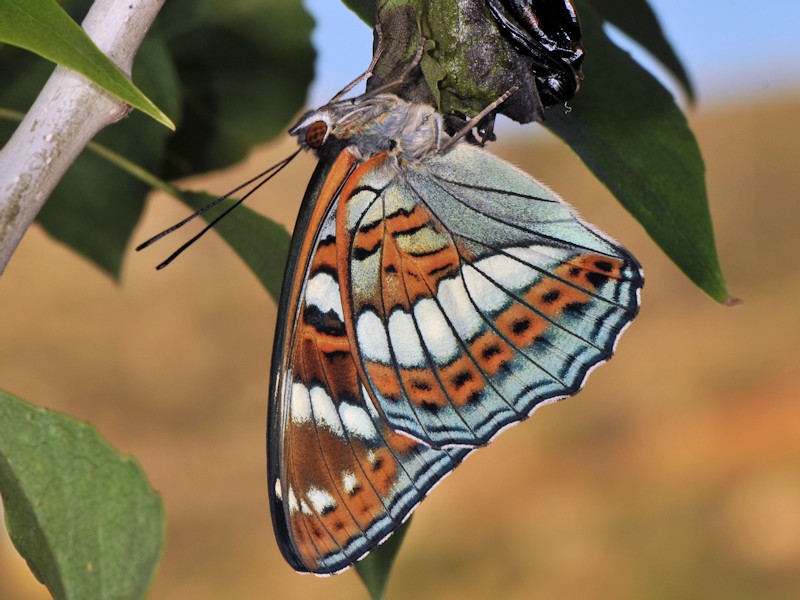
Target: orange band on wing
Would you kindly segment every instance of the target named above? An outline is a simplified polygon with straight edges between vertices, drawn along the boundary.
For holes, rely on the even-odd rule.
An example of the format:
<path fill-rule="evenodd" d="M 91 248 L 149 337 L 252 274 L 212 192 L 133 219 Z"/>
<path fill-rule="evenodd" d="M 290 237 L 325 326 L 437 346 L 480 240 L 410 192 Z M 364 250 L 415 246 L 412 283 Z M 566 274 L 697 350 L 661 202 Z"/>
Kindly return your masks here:
<path fill-rule="evenodd" d="M 337 192 L 357 161 L 357 157 L 345 148 L 336 158 L 322 186 L 310 218 L 307 231 L 312 232 L 319 231 L 330 206 L 331 202 L 335 201 Z M 297 263 L 298 267 L 293 276 L 291 288 L 290 307 L 288 314 L 294 314 L 298 305 L 303 284 L 305 280 L 314 241 L 313 236 L 307 235 L 300 249 L 299 256 Z M 294 324 L 290 322 L 288 331 L 285 339 L 284 356 L 291 356 L 290 348 L 294 334 Z"/>
<path fill-rule="evenodd" d="M 352 307 L 349 297 L 350 275 L 349 250 L 352 240 L 352 233 L 347 228 L 347 204 L 350 197 L 364 176 L 382 164 L 388 157 L 388 153 L 381 153 L 358 165 L 346 182 L 340 195 L 340 201 L 337 209 L 336 240 L 338 259 L 338 269 L 340 288 L 342 296 L 342 305 L 345 327 L 351 350 L 356 358 L 355 365 L 361 381 L 365 382 L 369 381 L 359 350 L 355 333 L 355 325 Z M 366 385 L 365 389 L 376 411 L 383 417 L 384 413 L 371 386 Z"/>

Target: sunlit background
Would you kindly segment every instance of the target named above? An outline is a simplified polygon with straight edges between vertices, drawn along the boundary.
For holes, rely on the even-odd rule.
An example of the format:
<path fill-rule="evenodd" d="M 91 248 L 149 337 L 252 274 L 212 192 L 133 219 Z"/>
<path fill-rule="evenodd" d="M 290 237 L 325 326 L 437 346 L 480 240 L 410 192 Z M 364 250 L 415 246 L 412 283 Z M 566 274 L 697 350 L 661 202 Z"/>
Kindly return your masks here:
<path fill-rule="evenodd" d="M 547 183 L 580 209 L 585 217 L 625 244 L 643 263 L 647 277 L 641 315 L 625 335 L 614 360 L 597 371 L 578 397 L 547 408 L 476 454 L 428 498 L 418 512 L 390 582 L 388 598 L 726 599 L 781 599 L 797 597 L 800 586 L 800 267 L 792 261 L 800 255 L 798 139 L 800 131 L 800 2 L 650 0 L 698 89 L 699 105 L 688 114 L 706 159 L 710 199 L 721 257 L 731 291 L 745 302 L 737 309 L 721 308 L 692 286 L 574 156 L 553 138 L 509 125 L 493 150 Z M 154 599 L 269 598 L 367 598 L 354 573 L 324 579 L 294 574 L 279 556 L 269 521 L 264 460 L 267 374 L 277 307 L 247 270 L 219 239 L 208 238 L 163 273 L 151 269 L 161 255 L 128 255 L 120 285 L 34 229 L 0 281 L 0 386 L 31 401 L 90 421 L 120 450 L 135 455 L 164 499 L 168 524 L 166 552 L 151 595 Z M 371 48 L 371 31 L 336 0 L 308 0 L 317 20 L 318 76 L 309 102 L 319 105 L 366 66 Z M 314 159 L 304 156 L 252 206 L 291 227 Z M 0 600 L 48 597 L 0 531 Z M 283 141 L 259 150 L 244 165 L 198 182 L 220 193 L 287 153 L 292 143 Z M 166 197 L 155 196 L 135 239 L 140 240 L 185 216 L 184 209 Z"/>

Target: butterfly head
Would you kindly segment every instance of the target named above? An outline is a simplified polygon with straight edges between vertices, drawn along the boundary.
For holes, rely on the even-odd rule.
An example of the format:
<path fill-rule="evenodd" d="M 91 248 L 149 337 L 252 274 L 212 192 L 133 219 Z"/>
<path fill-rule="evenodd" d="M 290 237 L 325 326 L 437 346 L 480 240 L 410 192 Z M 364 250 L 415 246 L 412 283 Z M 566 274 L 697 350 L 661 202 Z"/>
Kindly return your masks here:
<path fill-rule="evenodd" d="M 442 118 L 432 106 L 409 103 L 392 94 L 379 94 L 372 96 L 366 95 L 353 99 L 330 103 L 318 109 L 307 112 L 288 133 L 297 138 L 301 148 L 313 150 L 320 155 L 334 139 L 343 142 L 364 159 L 383 153 L 396 156 L 400 159 L 414 162 L 438 151 L 445 136 Z"/>
<path fill-rule="evenodd" d="M 334 139 L 356 143 L 360 134 L 369 128 L 369 123 L 373 122 L 381 110 L 376 108 L 372 102 L 361 102 L 359 98 L 329 103 L 319 108 L 306 112 L 289 131 L 290 135 L 296 137 L 301 148 L 319 153 Z"/>
<path fill-rule="evenodd" d="M 331 123 L 330 116 L 324 109 L 310 111 L 305 114 L 296 125 L 289 130 L 289 134 L 297 138 L 300 145 L 303 149 L 308 149 L 316 151 L 320 150 L 328 140 L 331 134 Z"/>

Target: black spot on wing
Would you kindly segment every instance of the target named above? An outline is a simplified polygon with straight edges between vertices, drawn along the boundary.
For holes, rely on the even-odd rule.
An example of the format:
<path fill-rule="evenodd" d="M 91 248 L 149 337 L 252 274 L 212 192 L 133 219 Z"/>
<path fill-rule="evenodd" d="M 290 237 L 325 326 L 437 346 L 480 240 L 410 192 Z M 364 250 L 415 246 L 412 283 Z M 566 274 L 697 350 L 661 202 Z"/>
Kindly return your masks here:
<path fill-rule="evenodd" d="M 451 382 L 456 390 L 460 389 L 467 383 L 473 379 L 473 376 L 471 372 L 467 370 L 465 370 L 458 373 L 452 377 Z"/>
<path fill-rule="evenodd" d="M 355 247 L 352 254 L 354 259 L 359 261 L 363 261 L 373 255 L 380 250 L 382 244 L 379 240 L 372 248 Z"/>
<path fill-rule="evenodd" d="M 586 273 L 586 278 L 591 285 L 596 289 L 600 288 L 608 280 L 608 276 L 604 274 L 594 271 L 590 271 Z"/>
<path fill-rule="evenodd" d="M 512 327 L 513 333 L 519 335 L 523 333 L 529 329 L 531 324 L 530 320 L 526 318 L 522 318 L 524 319 L 519 319 L 513 322 Z"/>
<path fill-rule="evenodd" d="M 309 275 L 309 278 L 312 278 L 317 275 L 322 274 L 328 274 L 338 285 L 338 272 L 336 269 L 325 264 L 319 263 Z"/>
<path fill-rule="evenodd" d="M 613 266 L 610 262 L 603 260 L 599 260 L 595 262 L 595 266 L 600 270 L 607 273 L 611 273 Z"/>
<path fill-rule="evenodd" d="M 542 295 L 542 301 L 546 304 L 551 304 L 557 301 L 561 294 L 561 291 L 557 289 L 554 289 L 549 291 Z"/>
<path fill-rule="evenodd" d="M 420 225 L 401 231 L 397 232 L 393 235 L 397 238 L 411 236 L 420 231 L 429 227 L 428 223 Z"/>
<path fill-rule="evenodd" d="M 304 322 L 319 332 L 324 334 L 336 336 L 346 336 L 345 325 L 336 313 L 332 310 L 323 313 L 317 306 L 313 305 L 307 304 L 303 313 Z"/>

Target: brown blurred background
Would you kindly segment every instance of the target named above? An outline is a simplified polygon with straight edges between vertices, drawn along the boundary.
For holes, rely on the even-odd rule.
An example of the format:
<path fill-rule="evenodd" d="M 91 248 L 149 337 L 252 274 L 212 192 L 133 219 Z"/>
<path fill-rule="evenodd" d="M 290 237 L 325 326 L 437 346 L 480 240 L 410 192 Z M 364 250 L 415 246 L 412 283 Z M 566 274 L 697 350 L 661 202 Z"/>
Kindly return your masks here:
<path fill-rule="evenodd" d="M 647 278 L 641 315 L 622 339 L 616 358 L 596 372 L 580 396 L 544 409 L 473 456 L 426 500 L 418 512 L 391 579 L 388 598 L 788 598 L 800 593 L 800 266 L 791 263 L 800 253 L 797 140 L 800 95 L 719 109 L 692 120 L 707 162 L 709 190 L 721 257 L 730 288 L 745 304 L 732 310 L 710 301 L 673 266 L 567 148 L 555 140 L 498 144 L 494 150 L 553 187 L 594 223 L 626 245 L 643 263 Z M 129 254 L 119 286 L 37 229 L 29 233 L 0 283 L 4 319 L 0 323 L 0 386 L 30 401 L 90 421 L 120 450 L 135 456 L 163 497 L 168 521 L 166 551 L 151 594 L 156 599 L 269 598 L 367 598 L 353 571 L 328 579 L 297 575 L 282 561 L 273 538 L 266 499 L 265 437 L 268 367 L 277 306 L 223 243 L 210 235 L 163 273 L 152 269 L 179 241 L 167 241 L 143 254 Z M 290 227 L 314 161 L 304 156 L 250 205 Z M 0 529 L 0 599 L 48 598 Z M 196 184 L 221 193 L 289 151 L 284 141 L 256 153 L 247 164 Z M 182 217 L 186 211 L 168 197 L 154 196 L 136 237 L 138 242 Z"/>

